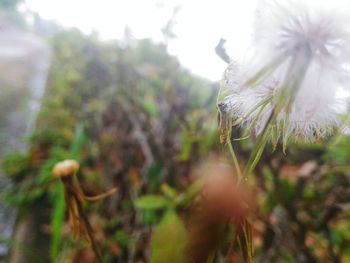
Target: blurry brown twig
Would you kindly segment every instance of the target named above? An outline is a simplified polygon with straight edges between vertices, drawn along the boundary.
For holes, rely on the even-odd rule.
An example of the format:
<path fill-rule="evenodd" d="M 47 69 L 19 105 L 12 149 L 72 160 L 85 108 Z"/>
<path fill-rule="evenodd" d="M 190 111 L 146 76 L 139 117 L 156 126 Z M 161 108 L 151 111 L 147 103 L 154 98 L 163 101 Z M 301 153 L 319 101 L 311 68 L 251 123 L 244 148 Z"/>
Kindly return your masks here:
<path fill-rule="evenodd" d="M 229 233 L 228 240 L 229 246 L 228 253 L 225 253 L 227 262 L 237 262 L 240 258 L 242 262 L 249 263 L 253 263 L 252 230 L 252 226 L 249 221 L 252 207 L 249 197 L 249 192 L 245 185 L 241 184 L 237 189 L 237 177 L 231 166 L 219 160 L 213 162 L 203 166 L 199 171 L 203 179 L 203 184 L 200 193 L 196 211 L 192 214 L 190 222 L 190 236 L 187 251 L 190 259 L 195 263 L 212 262 L 219 255 L 221 248 L 225 245 L 223 241 Z"/>

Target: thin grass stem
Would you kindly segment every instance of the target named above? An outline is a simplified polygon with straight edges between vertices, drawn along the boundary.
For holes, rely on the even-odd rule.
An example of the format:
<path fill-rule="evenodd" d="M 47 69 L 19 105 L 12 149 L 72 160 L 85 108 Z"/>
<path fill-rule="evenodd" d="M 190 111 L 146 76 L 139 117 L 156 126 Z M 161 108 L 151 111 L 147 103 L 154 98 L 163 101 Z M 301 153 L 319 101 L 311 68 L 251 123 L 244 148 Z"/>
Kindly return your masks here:
<path fill-rule="evenodd" d="M 229 147 L 230 153 L 233 160 L 234 165 L 236 172 L 238 180 L 238 185 L 242 179 L 242 174 L 237 157 L 234 150 L 233 145 L 231 139 L 232 141 L 232 126 L 229 132 L 229 136 L 227 138 L 227 143 Z"/>

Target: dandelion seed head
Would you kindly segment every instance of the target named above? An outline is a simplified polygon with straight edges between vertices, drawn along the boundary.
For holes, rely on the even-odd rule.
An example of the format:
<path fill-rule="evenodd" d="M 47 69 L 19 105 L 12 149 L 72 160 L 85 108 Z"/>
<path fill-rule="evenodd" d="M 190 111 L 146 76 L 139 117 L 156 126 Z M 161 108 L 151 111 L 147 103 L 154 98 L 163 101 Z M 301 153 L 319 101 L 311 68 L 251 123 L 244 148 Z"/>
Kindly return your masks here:
<path fill-rule="evenodd" d="M 257 135 L 261 133 L 272 112 L 276 109 L 276 99 L 289 83 L 285 83 L 294 58 L 301 54 L 302 59 L 305 54 L 309 56 L 299 62 L 308 64 L 296 65 L 306 68 L 297 89 L 293 89 L 286 95 L 290 105 L 277 112 L 274 125 L 278 136 L 293 137 L 297 139 L 310 140 L 331 134 L 335 126 L 339 125 L 338 114 L 338 108 L 339 102 L 336 97 L 337 90 L 341 87 L 350 89 L 350 20 L 344 11 L 334 7 L 334 1 L 324 1 L 317 5 L 308 2 L 281 0 L 261 0 L 257 10 L 256 24 L 253 39 L 255 59 L 239 63 L 234 61 L 223 74 L 222 89 L 225 95 L 221 102 L 225 107 L 224 121 L 220 122 L 226 125 L 237 125 L 243 128 L 250 128 L 253 133 Z M 253 81 L 254 85 L 247 84 L 260 69 L 268 70 L 267 74 L 255 77 L 258 81 Z M 276 58 L 282 58 L 275 64 L 269 63 Z M 297 53 L 305 49 L 307 53 Z"/>
<path fill-rule="evenodd" d="M 293 52 L 298 47 L 305 46 L 309 47 L 315 59 L 324 66 L 337 66 L 350 58 L 350 49 L 349 45 L 350 37 L 350 20 L 343 8 L 336 8 L 336 1 L 318 1 L 317 5 L 313 1 L 263 0 L 259 2 L 256 13 L 255 28 L 253 36 L 253 40 L 256 45 L 264 49 L 265 56 L 269 53 L 276 54 L 276 52 L 287 53 Z"/>

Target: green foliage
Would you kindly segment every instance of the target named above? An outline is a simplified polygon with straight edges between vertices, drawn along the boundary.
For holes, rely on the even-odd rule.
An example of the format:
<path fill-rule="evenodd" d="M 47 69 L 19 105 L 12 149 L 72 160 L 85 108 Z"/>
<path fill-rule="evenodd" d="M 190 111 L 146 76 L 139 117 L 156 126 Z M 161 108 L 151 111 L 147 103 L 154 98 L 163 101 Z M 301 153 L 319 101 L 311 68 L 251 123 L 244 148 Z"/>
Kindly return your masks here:
<path fill-rule="evenodd" d="M 66 140 L 63 134 L 58 130 L 53 130 L 48 128 L 44 128 L 40 130 L 36 130 L 29 138 L 29 142 L 34 145 L 43 145 L 41 144 L 48 145 L 48 146 L 52 144 L 57 145 L 63 145 L 66 141 Z"/>
<path fill-rule="evenodd" d="M 135 207 L 142 210 L 156 210 L 163 209 L 169 206 L 169 200 L 161 196 L 151 195 L 147 195 L 140 197 L 135 203 Z"/>
<path fill-rule="evenodd" d="M 65 159 L 74 158 L 79 158 L 82 149 L 86 141 L 83 126 L 79 123 L 75 129 L 74 135 L 71 142 L 60 133 L 46 128 L 36 132 L 31 136 L 30 141 L 33 146 L 28 155 L 20 154 L 16 154 L 8 155 L 4 160 L 4 171 L 13 180 L 13 184 L 8 185 L 5 189 L 4 194 L 5 199 L 11 204 L 26 210 L 38 203 L 45 199 L 51 201 L 53 207 L 51 221 L 51 233 L 50 256 L 54 262 L 60 253 L 62 230 L 65 212 L 65 206 L 63 189 L 61 183 L 52 184 L 53 177 L 52 172 L 53 168 L 56 163 Z"/>
<path fill-rule="evenodd" d="M 138 224 L 130 225 L 125 218 L 130 217 L 140 218 L 143 224 L 155 225 L 169 207 L 177 209 L 189 201 L 187 193 L 177 194 L 177 167 L 186 163 L 190 164 L 196 162 L 208 149 L 215 148 L 217 143 L 214 125 L 210 124 L 212 129 L 207 129 L 206 120 L 212 119 L 209 113 L 214 111 L 215 90 L 210 87 L 208 82 L 193 76 L 187 71 L 180 67 L 176 58 L 169 55 L 162 44 L 156 44 L 147 39 L 136 41 L 127 39 L 122 42 L 101 43 L 94 36 L 86 37 L 76 30 L 53 33 L 49 40 L 52 47 L 52 60 L 45 93 L 34 134 L 29 138 L 30 150 L 26 155 L 8 162 L 8 174 L 19 179 L 6 191 L 6 195 L 12 204 L 30 212 L 31 206 L 45 201 L 52 206 L 50 227 L 51 235 L 50 256 L 53 261 L 66 253 L 62 249 L 64 213 L 64 197 L 59 185 L 52 180 L 52 167 L 59 161 L 72 158 L 78 160 L 81 166 L 79 179 L 86 193 L 91 195 L 103 192 L 104 188 L 116 183 L 119 189 L 117 203 L 109 207 L 103 203 L 98 203 L 85 207 L 96 217 L 97 222 L 103 221 L 108 213 L 108 222 L 115 222 L 104 229 L 103 223 L 99 226 L 107 240 L 106 244 L 118 244 L 122 251 L 120 257 L 127 257 L 132 251 L 134 231 L 138 231 Z M 116 260 L 115 255 L 107 253 L 110 261 Z M 147 195 L 138 197 L 140 189 Z M 190 151 L 182 153 L 186 146 Z M 139 209 L 141 216 L 137 215 Z"/>
<path fill-rule="evenodd" d="M 61 235 L 64 220 L 65 210 L 65 205 L 63 184 L 57 183 L 53 189 L 52 197 L 54 201 L 53 202 L 53 209 L 51 223 L 51 231 L 52 231 L 50 247 L 50 256 L 53 262 L 55 261 L 59 254 L 61 243 Z"/>
<path fill-rule="evenodd" d="M 83 125 L 81 124 L 77 124 L 75 128 L 74 137 L 72 142 L 70 146 L 69 154 L 71 159 L 75 159 L 75 160 L 79 161 L 80 154 L 87 139 L 85 134 Z"/>
<path fill-rule="evenodd" d="M 151 241 L 150 258 L 150 263 L 168 263 L 170 259 L 171 262 L 184 263 L 190 262 L 186 258 L 186 253 L 185 249 L 188 239 L 187 232 L 181 220 L 176 213 L 172 210 L 168 210 L 157 227 Z"/>
<path fill-rule="evenodd" d="M 16 153 L 12 154 L 6 155 L 2 162 L 2 166 L 4 173 L 8 175 L 10 177 L 15 180 L 17 180 L 24 176 L 26 171 L 31 168 L 30 167 L 30 160 L 28 156 L 24 154 L 20 153 Z"/>
<path fill-rule="evenodd" d="M 119 245 L 125 249 L 128 246 L 130 238 L 126 232 L 122 230 L 118 230 L 114 235 L 114 239 L 118 242 Z"/>
<path fill-rule="evenodd" d="M 325 160 L 336 165 L 349 165 L 350 163 L 350 153 L 349 148 L 350 150 L 350 137 L 345 135 L 338 137 L 328 148 L 325 155 Z"/>
<path fill-rule="evenodd" d="M 170 209 L 177 210 L 175 209 L 180 209 L 187 206 L 191 203 L 193 199 L 199 192 L 202 186 L 202 181 L 197 181 L 187 188 L 184 192 L 180 194 L 173 188 L 167 184 L 163 184 L 161 187 L 162 195 L 144 195 L 138 198 L 135 202 L 135 208 L 145 211 L 163 210 Z"/>

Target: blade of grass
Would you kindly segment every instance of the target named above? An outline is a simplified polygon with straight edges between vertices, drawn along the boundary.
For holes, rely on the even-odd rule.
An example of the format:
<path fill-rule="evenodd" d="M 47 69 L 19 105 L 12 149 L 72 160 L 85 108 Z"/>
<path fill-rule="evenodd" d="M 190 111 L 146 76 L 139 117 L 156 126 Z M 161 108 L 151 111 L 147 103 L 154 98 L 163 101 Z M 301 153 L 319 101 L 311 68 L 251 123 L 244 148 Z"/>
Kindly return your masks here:
<path fill-rule="evenodd" d="M 51 241 L 50 248 L 50 252 L 51 262 L 55 262 L 58 257 L 59 253 L 60 244 L 61 240 L 62 228 L 64 220 L 65 210 L 65 205 L 64 194 L 63 185 L 61 184 L 56 184 L 54 190 L 54 201 L 52 219 L 51 223 L 52 231 Z"/>

